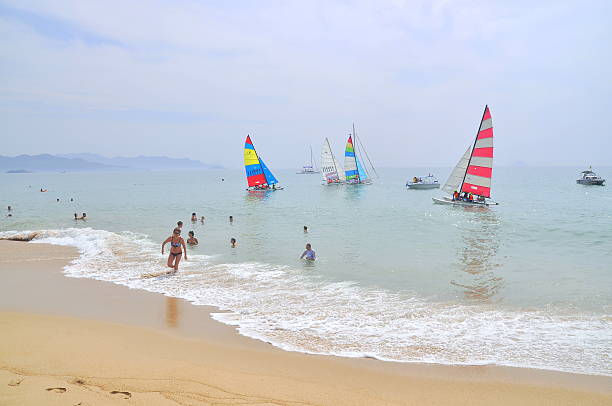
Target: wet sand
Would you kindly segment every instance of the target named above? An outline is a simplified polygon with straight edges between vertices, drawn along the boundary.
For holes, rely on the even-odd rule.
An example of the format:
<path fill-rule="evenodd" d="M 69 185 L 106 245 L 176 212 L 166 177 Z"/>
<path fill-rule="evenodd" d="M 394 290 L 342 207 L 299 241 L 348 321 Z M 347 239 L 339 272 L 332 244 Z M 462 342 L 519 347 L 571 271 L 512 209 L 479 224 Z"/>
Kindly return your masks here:
<path fill-rule="evenodd" d="M 453 366 L 393 363 L 374 360 L 318 356 L 282 351 L 265 343 L 238 335 L 233 328 L 216 322 L 210 318 L 213 307 L 194 306 L 182 300 L 93 280 L 63 277 L 61 269 L 78 254 L 72 248 L 0 240 L 0 404 L 31 405 L 111 405 L 115 404 L 152 405 L 213 405 L 237 404 L 260 405 L 513 405 L 608 405 L 612 404 L 612 378 L 527 369 L 490 366 Z"/>

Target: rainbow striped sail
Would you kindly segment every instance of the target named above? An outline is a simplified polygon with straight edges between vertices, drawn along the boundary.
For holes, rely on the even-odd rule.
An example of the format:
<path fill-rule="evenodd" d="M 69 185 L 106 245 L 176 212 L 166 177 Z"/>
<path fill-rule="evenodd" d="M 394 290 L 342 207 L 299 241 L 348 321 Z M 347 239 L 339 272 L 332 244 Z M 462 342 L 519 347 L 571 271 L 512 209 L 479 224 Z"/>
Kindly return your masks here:
<path fill-rule="evenodd" d="M 345 149 L 345 158 L 344 162 L 345 172 L 345 177 L 346 181 L 351 183 L 360 182 L 359 173 L 357 165 L 357 160 L 353 143 L 352 136 L 349 136 Z"/>
<path fill-rule="evenodd" d="M 245 141 L 244 152 L 244 162 L 247 180 L 249 187 L 266 188 L 271 185 L 277 184 L 279 182 L 258 155 L 250 138 L 250 136 L 247 136 Z"/>

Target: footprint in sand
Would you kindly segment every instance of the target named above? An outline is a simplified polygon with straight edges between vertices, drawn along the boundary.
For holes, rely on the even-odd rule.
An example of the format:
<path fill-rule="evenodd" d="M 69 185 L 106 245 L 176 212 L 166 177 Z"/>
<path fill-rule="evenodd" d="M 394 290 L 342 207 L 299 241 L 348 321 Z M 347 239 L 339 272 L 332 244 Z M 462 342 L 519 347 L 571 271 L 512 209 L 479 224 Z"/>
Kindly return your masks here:
<path fill-rule="evenodd" d="M 24 379 L 25 378 L 21 378 L 19 379 L 15 379 L 9 382 L 8 385 L 11 386 L 18 386 Z"/>
<path fill-rule="evenodd" d="M 46 391 L 48 391 L 56 393 L 62 393 L 66 392 L 66 388 L 62 387 L 56 387 L 54 388 L 46 388 Z"/>
<path fill-rule="evenodd" d="M 130 392 L 124 391 L 112 391 L 109 393 L 114 394 L 116 394 L 123 395 L 123 399 L 128 399 L 132 396 Z"/>

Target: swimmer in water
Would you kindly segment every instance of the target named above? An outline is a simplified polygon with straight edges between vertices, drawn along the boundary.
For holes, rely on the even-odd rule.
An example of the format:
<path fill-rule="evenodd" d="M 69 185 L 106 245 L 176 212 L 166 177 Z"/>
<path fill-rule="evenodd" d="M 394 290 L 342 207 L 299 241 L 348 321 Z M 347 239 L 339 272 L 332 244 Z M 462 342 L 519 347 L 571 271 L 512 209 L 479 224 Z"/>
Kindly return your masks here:
<path fill-rule="evenodd" d="M 178 227 L 181 231 L 182 230 L 183 224 L 183 222 L 182 221 L 178 221 L 177 224 L 177 229 Z"/>
<path fill-rule="evenodd" d="M 303 230 L 304 233 L 308 233 L 308 228 L 309 227 L 305 226 L 304 225 Z"/>
<path fill-rule="evenodd" d="M 165 245 L 169 242 L 171 246 L 170 251 L 169 258 L 168 256 L 167 266 L 174 269 L 174 272 L 177 272 L 181 258 L 184 252 L 185 256 L 185 260 L 187 260 L 187 252 L 186 245 L 184 239 L 180 235 L 182 231 L 178 227 L 173 230 L 173 234 L 169 237 L 162 243 L 162 247 L 161 252 L 164 256 L 164 249 Z"/>
<path fill-rule="evenodd" d="M 197 243 L 199 243 L 197 238 L 195 238 L 194 233 L 194 231 L 189 231 L 188 236 L 189 234 L 189 237 L 187 241 L 187 244 L 194 246 L 199 244 Z"/>
<path fill-rule="evenodd" d="M 306 249 L 301 256 L 300 259 L 302 259 L 305 257 L 306 260 L 313 261 L 316 259 L 316 255 L 315 251 L 313 251 L 310 243 L 306 244 Z"/>
<path fill-rule="evenodd" d="M 202 224 L 204 224 L 205 218 L 205 216 L 201 216 L 201 219 L 200 220 Z"/>
<path fill-rule="evenodd" d="M 236 240 L 235 238 L 231 238 L 230 240 L 231 248 L 235 248 L 236 246 Z"/>
<path fill-rule="evenodd" d="M 233 216 L 230 215 L 229 218 L 229 222 L 232 223 L 233 223 Z"/>
<path fill-rule="evenodd" d="M 192 222 L 196 222 L 197 221 L 197 217 L 195 211 L 193 214 L 192 212 L 191 219 Z"/>

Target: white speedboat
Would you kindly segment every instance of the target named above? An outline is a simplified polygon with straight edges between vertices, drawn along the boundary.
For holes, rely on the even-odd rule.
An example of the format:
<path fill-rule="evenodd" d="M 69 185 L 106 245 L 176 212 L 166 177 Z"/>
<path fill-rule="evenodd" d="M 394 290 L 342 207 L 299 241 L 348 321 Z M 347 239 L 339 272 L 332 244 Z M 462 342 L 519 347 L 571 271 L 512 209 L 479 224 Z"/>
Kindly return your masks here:
<path fill-rule="evenodd" d="M 433 189 L 441 187 L 438 181 L 432 174 L 426 175 L 428 176 L 422 177 L 414 177 L 406 182 L 406 187 L 410 189 Z"/>
<path fill-rule="evenodd" d="M 594 172 L 593 172 L 591 167 L 589 167 L 589 170 L 582 171 L 582 177 L 576 180 L 577 184 L 588 185 L 596 185 L 603 186 L 605 181 L 605 179 L 604 179 L 599 176 Z"/>

